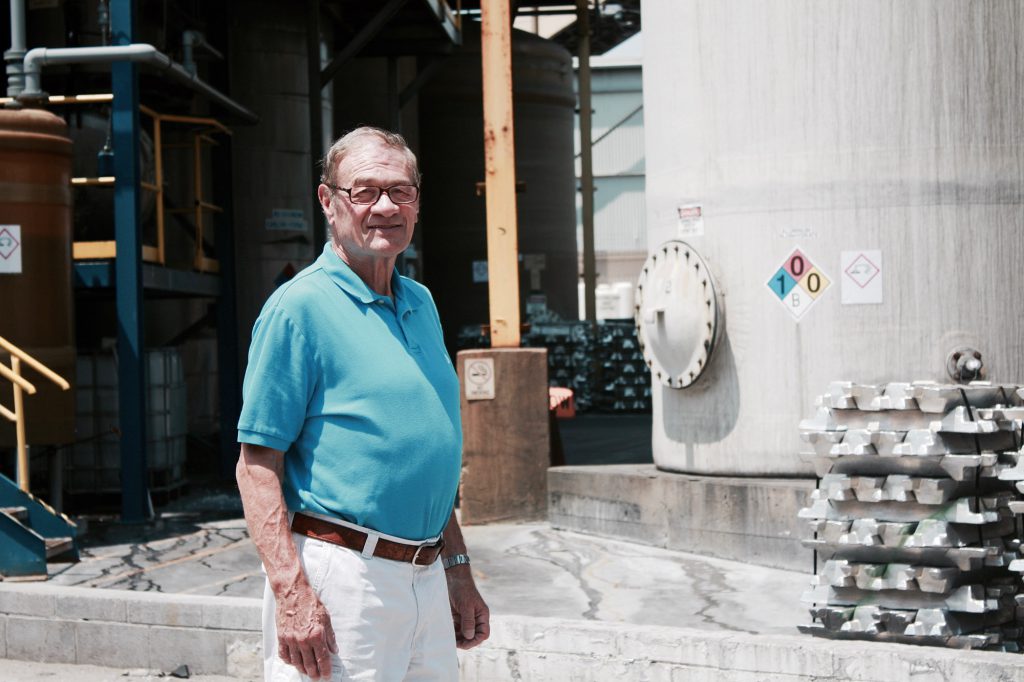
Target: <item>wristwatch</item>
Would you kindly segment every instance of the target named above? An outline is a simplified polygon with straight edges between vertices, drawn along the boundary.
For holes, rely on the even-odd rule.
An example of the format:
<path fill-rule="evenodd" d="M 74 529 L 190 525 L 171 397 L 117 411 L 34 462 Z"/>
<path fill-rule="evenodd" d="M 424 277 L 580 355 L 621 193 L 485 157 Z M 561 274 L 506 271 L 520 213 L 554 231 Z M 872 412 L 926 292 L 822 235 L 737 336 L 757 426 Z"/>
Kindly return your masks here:
<path fill-rule="evenodd" d="M 446 570 L 458 565 L 466 564 L 470 564 L 470 559 L 468 555 L 463 553 L 457 554 L 448 557 L 443 557 L 442 560 L 443 568 Z"/>

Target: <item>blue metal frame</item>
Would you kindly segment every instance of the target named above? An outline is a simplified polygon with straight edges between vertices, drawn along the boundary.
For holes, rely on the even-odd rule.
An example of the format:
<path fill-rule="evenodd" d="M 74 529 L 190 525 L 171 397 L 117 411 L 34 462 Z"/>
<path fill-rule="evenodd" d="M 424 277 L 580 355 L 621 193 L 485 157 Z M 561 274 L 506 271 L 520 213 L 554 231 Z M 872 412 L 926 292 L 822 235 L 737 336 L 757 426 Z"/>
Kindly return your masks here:
<path fill-rule="evenodd" d="M 118 371 L 122 501 L 121 516 L 123 522 L 143 522 L 152 515 L 148 489 L 146 441 L 146 392 L 143 323 L 143 292 L 141 250 L 141 225 L 139 219 L 139 131 L 137 67 L 128 61 L 112 64 L 114 169 L 116 178 L 114 190 L 115 234 L 118 256 L 115 261 L 116 305 L 118 320 Z M 111 0 L 110 6 L 112 36 L 114 45 L 132 44 L 134 35 L 134 0 Z"/>
<path fill-rule="evenodd" d="M 230 137 L 213 150 L 214 175 L 213 186 L 214 196 L 224 197 L 221 203 L 223 211 L 216 221 L 215 240 L 219 265 L 219 280 L 221 296 L 216 300 L 219 407 L 221 428 L 219 441 L 220 457 L 219 475 L 225 480 L 234 480 L 239 449 L 236 429 L 241 405 L 241 385 L 239 367 L 239 351 L 235 289 L 234 224 L 232 178 L 232 158 Z"/>
<path fill-rule="evenodd" d="M 142 263 L 142 280 L 145 291 L 166 295 L 205 297 L 219 297 L 221 293 L 221 282 L 224 278 L 213 274 L 179 270 L 146 263 Z M 114 260 L 99 260 L 95 261 L 82 261 L 74 263 L 74 286 L 79 289 L 109 289 L 113 287 L 116 279 L 115 264 Z M 221 268 L 222 274 L 224 265 L 222 260 Z"/>

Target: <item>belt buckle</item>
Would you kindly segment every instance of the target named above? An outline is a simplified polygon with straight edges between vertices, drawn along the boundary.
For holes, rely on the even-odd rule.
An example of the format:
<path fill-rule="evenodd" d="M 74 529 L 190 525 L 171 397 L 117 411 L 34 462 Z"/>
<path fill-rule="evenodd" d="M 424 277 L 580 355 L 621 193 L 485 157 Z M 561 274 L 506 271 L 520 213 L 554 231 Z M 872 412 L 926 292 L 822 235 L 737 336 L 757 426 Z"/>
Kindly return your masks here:
<path fill-rule="evenodd" d="M 444 546 L 444 540 L 442 536 L 436 543 L 429 545 L 422 544 L 418 546 L 411 561 L 412 565 L 430 565 L 428 564 L 418 564 L 417 561 L 421 552 L 424 548 L 431 549 L 437 548 L 437 555 L 435 555 L 435 560 L 440 553 Z"/>

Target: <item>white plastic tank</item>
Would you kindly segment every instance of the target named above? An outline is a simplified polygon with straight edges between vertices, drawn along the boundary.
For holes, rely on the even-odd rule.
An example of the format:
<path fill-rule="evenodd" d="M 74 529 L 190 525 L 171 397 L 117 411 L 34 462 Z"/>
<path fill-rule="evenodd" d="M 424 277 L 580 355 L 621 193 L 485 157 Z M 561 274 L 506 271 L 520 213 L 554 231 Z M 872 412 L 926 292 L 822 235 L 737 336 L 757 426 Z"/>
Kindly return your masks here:
<path fill-rule="evenodd" d="M 682 0 L 644 5 L 644 97 L 646 142 L 648 247 L 652 259 L 677 246 L 706 266 L 719 310 L 706 319 L 696 314 L 706 302 L 698 280 L 676 282 L 687 296 L 638 292 L 639 321 L 647 320 L 654 338 L 676 319 L 715 320 L 714 336 L 693 335 L 695 354 L 672 362 L 692 361 L 697 378 L 684 388 L 654 381 L 654 462 L 664 470 L 723 475 L 812 476 L 813 471 L 799 456 L 798 422 L 813 411 L 815 398 L 834 380 L 873 382 L 926 379 L 947 381 L 946 360 L 957 347 L 975 348 L 984 360 L 984 379 L 1024 381 L 1024 327 L 1016 299 L 1024 288 L 1024 206 L 1024 5 L 1016 0 L 973 2 L 918 0 L 796 1 Z M 704 368 L 699 344 L 715 350 Z"/>
<path fill-rule="evenodd" d="M 595 307 L 596 319 L 599 321 L 607 319 L 629 319 L 634 317 L 634 283 L 629 281 L 618 281 L 611 283 L 602 283 L 597 285 L 595 289 Z M 584 283 L 580 282 L 577 287 L 579 315 L 580 320 L 585 319 L 585 307 L 584 303 L 585 291 Z"/>

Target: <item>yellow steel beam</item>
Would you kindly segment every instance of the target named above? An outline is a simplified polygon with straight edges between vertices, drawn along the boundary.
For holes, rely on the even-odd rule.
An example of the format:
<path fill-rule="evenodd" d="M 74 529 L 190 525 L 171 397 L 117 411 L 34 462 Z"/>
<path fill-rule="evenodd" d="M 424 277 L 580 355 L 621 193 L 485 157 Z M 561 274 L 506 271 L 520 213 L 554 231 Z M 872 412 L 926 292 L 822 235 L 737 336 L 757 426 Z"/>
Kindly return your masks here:
<path fill-rule="evenodd" d="M 99 177 L 71 177 L 71 184 L 74 186 L 113 186 L 115 182 L 115 176 L 101 176 Z"/>
<path fill-rule="evenodd" d="M 164 265 L 166 261 L 165 252 L 165 233 L 164 192 L 163 187 L 164 183 L 162 137 L 162 127 L 160 118 L 154 116 L 153 127 L 155 154 L 156 211 L 157 247 L 158 256 L 156 261 Z"/>
<path fill-rule="evenodd" d="M 481 0 L 481 22 L 487 237 L 491 346 L 497 348 L 520 347 L 520 318 L 517 229 L 511 59 L 511 20 L 509 0 Z"/>
<path fill-rule="evenodd" d="M 201 272 L 211 272 L 215 273 L 219 272 L 219 260 L 202 255 L 196 257 L 194 264 L 195 269 Z"/>
<path fill-rule="evenodd" d="M 77 241 L 73 243 L 73 260 L 79 260 L 107 259 L 116 257 L 116 241 L 110 240 L 104 241 Z"/>
<path fill-rule="evenodd" d="M 112 94 L 82 94 L 84 95 L 71 96 L 53 95 L 48 97 L 48 103 L 53 105 L 88 103 L 97 103 L 110 102 L 114 99 Z M 0 97 L 0 106 L 5 105 L 15 100 L 9 97 Z"/>
<path fill-rule="evenodd" d="M 73 243 L 73 260 L 79 260 L 116 259 L 117 253 L 117 246 L 116 241 L 108 240 L 106 241 L 79 241 Z M 154 263 L 162 263 L 159 247 L 142 245 L 142 257 L 144 261 Z"/>

